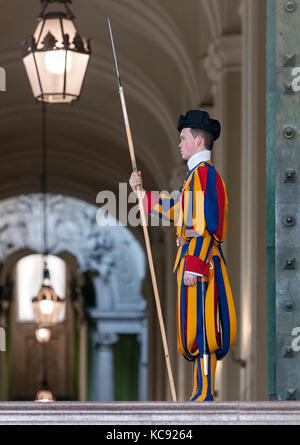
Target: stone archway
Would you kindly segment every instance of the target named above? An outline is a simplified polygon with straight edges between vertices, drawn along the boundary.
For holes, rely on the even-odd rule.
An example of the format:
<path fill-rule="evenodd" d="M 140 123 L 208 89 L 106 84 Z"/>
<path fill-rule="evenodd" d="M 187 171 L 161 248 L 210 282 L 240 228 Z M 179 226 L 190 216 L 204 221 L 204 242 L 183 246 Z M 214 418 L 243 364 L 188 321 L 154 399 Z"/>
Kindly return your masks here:
<path fill-rule="evenodd" d="M 95 293 L 93 305 L 89 302 L 81 313 L 88 314 L 89 324 L 89 335 L 85 331 L 85 338 L 79 338 L 79 343 L 91 339 L 92 360 L 90 362 L 92 367 L 87 374 L 86 366 L 79 365 L 79 372 L 92 377 L 89 383 L 89 398 L 96 400 L 113 400 L 114 394 L 113 369 L 106 368 L 108 361 L 104 358 L 103 351 L 109 352 L 112 360 L 113 350 L 108 347 L 107 339 L 112 336 L 117 343 L 120 334 L 136 334 L 140 351 L 138 367 L 139 383 L 138 399 L 146 399 L 147 377 L 147 326 L 146 303 L 141 294 L 141 287 L 145 272 L 145 263 L 143 250 L 128 229 L 117 224 L 112 227 L 99 227 L 96 222 L 96 214 L 100 211 L 97 207 L 75 198 L 60 195 L 48 194 L 48 227 L 49 253 L 61 257 L 70 263 L 71 257 L 71 268 L 77 273 L 79 286 L 85 274 L 89 274 Z M 0 202 L 0 261 L 3 265 L 1 273 L 1 283 L 4 284 L 9 272 L 19 258 L 33 252 L 39 252 L 41 244 L 41 194 L 31 194 L 5 199 Z M 103 374 L 104 370 L 111 378 L 110 392 L 107 391 L 108 384 L 103 385 Z M 86 399 L 86 391 L 82 390 L 80 399 Z"/>

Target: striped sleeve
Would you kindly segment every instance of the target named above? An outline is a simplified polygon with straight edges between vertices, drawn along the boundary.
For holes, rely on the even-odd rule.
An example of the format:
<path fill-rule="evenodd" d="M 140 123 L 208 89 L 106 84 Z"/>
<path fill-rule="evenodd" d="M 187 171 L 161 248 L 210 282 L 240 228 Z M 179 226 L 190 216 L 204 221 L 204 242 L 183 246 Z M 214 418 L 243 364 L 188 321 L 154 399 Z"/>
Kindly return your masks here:
<path fill-rule="evenodd" d="M 227 198 L 224 184 L 220 176 L 216 171 L 214 167 L 208 165 L 199 167 L 195 171 L 192 178 L 188 192 L 188 198 L 184 197 L 184 208 L 187 233 L 191 238 L 189 245 L 185 266 L 185 271 L 197 273 L 205 275 L 209 275 L 209 269 L 206 263 L 210 249 L 215 239 L 221 242 L 225 239 L 227 223 Z"/>
<path fill-rule="evenodd" d="M 177 217 L 177 213 L 179 209 L 180 205 L 180 192 L 175 193 L 175 198 L 171 197 L 165 193 L 161 193 L 157 196 L 147 191 L 144 196 L 143 200 L 143 204 L 145 212 L 162 220 L 167 221 L 171 224 L 175 224 Z"/>

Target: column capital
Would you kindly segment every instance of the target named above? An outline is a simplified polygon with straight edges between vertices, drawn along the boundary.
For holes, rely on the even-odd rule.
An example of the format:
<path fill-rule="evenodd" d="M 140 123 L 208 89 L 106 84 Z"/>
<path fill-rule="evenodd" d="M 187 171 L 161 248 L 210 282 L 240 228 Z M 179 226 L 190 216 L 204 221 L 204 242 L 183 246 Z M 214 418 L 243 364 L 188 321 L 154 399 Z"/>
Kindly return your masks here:
<path fill-rule="evenodd" d="M 209 44 L 206 55 L 203 62 L 207 74 L 210 80 L 214 83 L 218 83 L 221 79 L 223 72 L 232 71 L 237 71 L 241 69 L 242 45 L 242 34 L 230 34 L 228 35 L 223 35 L 217 38 Z"/>
<path fill-rule="evenodd" d="M 95 347 L 110 347 L 114 345 L 119 339 L 119 335 L 114 333 L 102 333 L 96 332 L 93 337 L 93 339 Z"/>

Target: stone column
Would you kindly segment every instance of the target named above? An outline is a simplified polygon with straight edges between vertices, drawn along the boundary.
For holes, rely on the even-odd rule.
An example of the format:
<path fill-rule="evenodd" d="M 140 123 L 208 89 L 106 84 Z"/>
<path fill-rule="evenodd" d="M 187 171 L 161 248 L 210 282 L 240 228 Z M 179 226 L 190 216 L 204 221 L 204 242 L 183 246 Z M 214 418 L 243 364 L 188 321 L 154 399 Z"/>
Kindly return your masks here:
<path fill-rule="evenodd" d="M 239 131 L 240 115 L 240 87 L 241 65 L 241 34 L 230 34 L 228 35 L 222 35 L 209 44 L 207 52 L 203 62 L 207 74 L 212 83 L 212 90 L 215 117 L 220 120 L 222 128 L 221 137 L 216 141 L 212 156 L 216 167 L 226 182 L 228 174 L 231 170 L 229 163 L 232 157 L 239 157 L 240 137 Z"/>
<path fill-rule="evenodd" d="M 221 121 L 222 132 L 213 149 L 212 158 L 217 170 L 224 179 L 229 201 L 228 227 L 227 238 L 224 244 L 223 251 L 227 261 L 227 268 L 237 312 L 239 315 L 240 271 L 240 240 L 236 237 L 240 232 L 240 207 L 241 167 L 240 163 L 241 94 L 241 34 L 221 35 L 210 43 L 203 63 L 207 74 L 212 83 L 212 91 L 214 106 L 213 116 Z M 238 391 L 239 367 L 231 360 L 232 350 L 224 361 L 218 364 L 216 375 L 216 388 L 218 392 L 218 401 L 238 399 Z"/>
<path fill-rule="evenodd" d="M 137 335 L 137 340 L 139 345 L 140 351 L 138 367 L 138 396 L 140 401 L 144 401 L 148 400 L 148 387 L 147 383 L 148 379 L 148 337 L 147 333 L 148 329 L 148 322 L 146 318 L 142 323 L 142 332 Z"/>
<path fill-rule="evenodd" d="M 7 352 L 0 353 L 0 365 L 1 387 L 1 400 L 8 401 L 8 386 L 7 363 Z M 9 320 L 9 309 L 11 304 L 9 300 L 5 300 L 3 299 L 1 303 L 0 323 L 0 327 L 6 330 L 7 332 Z M 7 351 L 8 345 L 5 344 L 5 351 Z"/>
<path fill-rule="evenodd" d="M 119 336 L 115 334 L 100 334 L 98 331 L 94 336 L 93 374 L 93 399 L 99 401 L 114 401 L 114 344 L 119 340 Z"/>
<path fill-rule="evenodd" d="M 238 353 L 246 362 L 246 367 L 240 367 L 240 389 L 239 400 L 258 400 L 267 398 L 267 372 L 266 319 L 265 236 L 265 140 L 265 31 L 266 16 L 265 3 L 258 0 L 242 0 L 239 12 L 242 19 L 243 40 L 242 61 L 242 133 L 241 156 L 241 205 L 240 209 L 241 221 L 241 271 L 239 331 L 239 349 Z"/>
<path fill-rule="evenodd" d="M 164 350 L 162 340 L 154 294 L 152 282 L 150 277 L 150 285 L 151 287 L 149 305 L 152 309 L 149 313 L 149 333 L 151 332 L 153 336 L 151 340 L 151 333 L 149 336 L 152 350 L 149 360 L 150 367 L 154 373 L 152 376 L 152 387 L 154 400 L 170 400 L 169 397 L 167 378 L 167 373 Z M 166 255 L 163 228 L 153 227 L 150 232 L 151 234 L 151 242 L 153 259 L 159 293 L 161 307 L 165 328 L 166 330 L 166 318 L 168 310 L 166 303 L 165 278 L 166 270 L 168 266 L 168 260 L 166 259 Z"/>
<path fill-rule="evenodd" d="M 87 400 L 87 395 L 86 391 L 87 389 L 86 385 L 87 379 L 87 336 L 88 328 L 86 320 L 83 320 L 79 326 L 79 358 L 80 356 L 79 363 L 79 401 L 83 401 Z"/>

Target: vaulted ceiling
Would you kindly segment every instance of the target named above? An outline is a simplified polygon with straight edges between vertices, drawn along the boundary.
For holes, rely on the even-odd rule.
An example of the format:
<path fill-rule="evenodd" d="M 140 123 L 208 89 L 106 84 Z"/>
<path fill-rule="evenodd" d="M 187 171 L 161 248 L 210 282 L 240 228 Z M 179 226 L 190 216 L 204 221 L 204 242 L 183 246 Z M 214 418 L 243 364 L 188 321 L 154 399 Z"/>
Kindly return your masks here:
<path fill-rule="evenodd" d="M 173 168 L 182 164 L 178 151 L 178 137 L 176 126 L 178 116 L 188 109 L 212 103 L 211 86 L 202 63 L 210 41 L 220 35 L 240 32 L 239 0 L 74 0 L 71 6 L 81 35 L 91 37 L 92 55 L 80 101 L 73 106 L 57 104 L 47 106 L 47 127 L 49 191 L 73 196 L 95 203 L 97 193 L 103 189 L 117 190 L 119 182 L 126 182 L 131 172 L 131 165 L 121 110 L 114 64 L 107 23 L 108 16 L 112 25 L 136 153 L 138 168 L 142 170 L 145 183 L 154 190 L 167 187 Z M 0 65 L 7 70 L 7 91 L 0 93 L 0 154 L 1 158 L 0 198 L 31 192 L 38 192 L 41 168 L 41 105 L 35 103 L 21 57 L 21 47 L 25 37 L 34 31 L 41 6 L 39 0 L 0 0 Z M 56 5 L 55 9 L 61 9 L 62 5 Z"/>

